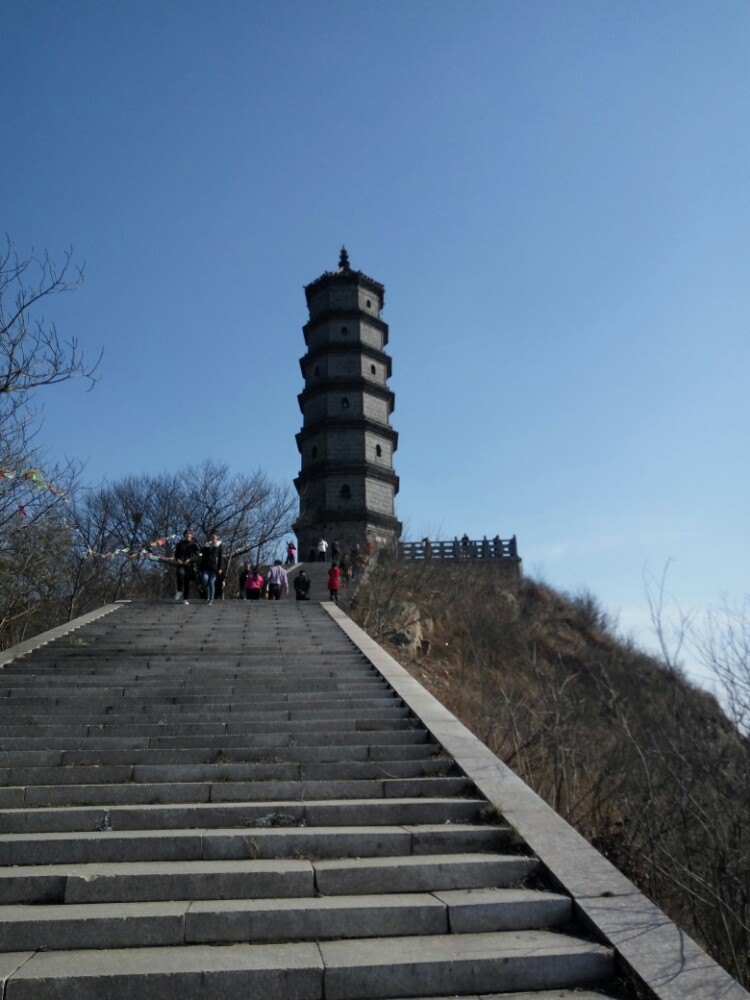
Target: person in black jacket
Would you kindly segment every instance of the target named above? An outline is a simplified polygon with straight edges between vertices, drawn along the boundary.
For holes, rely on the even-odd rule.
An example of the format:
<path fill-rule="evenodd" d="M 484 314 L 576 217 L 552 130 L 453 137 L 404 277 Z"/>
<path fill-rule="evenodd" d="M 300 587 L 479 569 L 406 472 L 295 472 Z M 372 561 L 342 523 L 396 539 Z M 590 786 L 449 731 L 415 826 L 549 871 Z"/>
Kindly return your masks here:
<path fill-rule="evenodd" d="M 248 577 L 252 571 L 252 565 L 250 562 L 246 562 L 239 574 L 238 590 L 239 598 L 240 600 L 249 599 L 245 584 Z"/>
<path fill-rule="evenodd" d="M 301 569 L 294 579 L 293 584 L 296 596 L 296 600 L 300 601 L 305 600 L 310 600 L 309 594 L 311 586 L 311 581 L 304 569 Z"/>
<path fill-rule="evenodd" d="M 183 600 L 188 603 L 190 584 L 196 577 L 196 566 L 201 553 L 200 547 L 194 538 L 191 530 L 186 528 L 182 538 L 175 548 L 174 557 L 177 562 L 176 571 L 176 581 L 177 591 L 175 595 L 175 600 Z"/>
<path fill-rule="evenodd" d="M 210 532 L 208 543 L 201 549 L 200 569 L 207 602 L 213 605 L 217 577 L 222 569 L 222 544 L 215 529 Z"/>

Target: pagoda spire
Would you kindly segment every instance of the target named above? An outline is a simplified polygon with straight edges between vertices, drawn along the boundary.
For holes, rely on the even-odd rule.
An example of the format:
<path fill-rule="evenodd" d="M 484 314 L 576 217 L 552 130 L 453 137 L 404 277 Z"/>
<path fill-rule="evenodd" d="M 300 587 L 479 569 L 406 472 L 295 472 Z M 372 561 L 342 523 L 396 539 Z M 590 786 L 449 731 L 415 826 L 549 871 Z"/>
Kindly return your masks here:
<path fill-rule="evenodd" d="M 342 245 L 340 253 L 339 264 L 339 268 L 344 271 L 350 271 L 350 265 L 349 256 L 347 251 L 345 245 Z"/>

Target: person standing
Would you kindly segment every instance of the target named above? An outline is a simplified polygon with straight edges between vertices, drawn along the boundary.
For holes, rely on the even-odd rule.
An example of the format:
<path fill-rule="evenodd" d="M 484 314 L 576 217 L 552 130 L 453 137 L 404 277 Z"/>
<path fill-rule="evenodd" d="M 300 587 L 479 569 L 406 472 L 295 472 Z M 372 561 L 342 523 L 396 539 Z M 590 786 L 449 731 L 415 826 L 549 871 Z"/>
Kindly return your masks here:
<path fill-rule="evenodd" d="M 245 585 L 248 577 L 251 573 L 252 567 L 250 562 L 246 562 L 239 574 L 238 587 L 239 596 L 240 600 L 247 599 L 247 593 Z"/>
<path fill-rule="evenodd" d="M 311 587 L 311 581 L 303 567 L 298 573 L 294 580 L 293 584 L 297 601 L 311 600 L 309 594 Z"/>
<path fill-rule="evenodd" d="M 223 556 L 222 543 L 215 529 L 210 532 L 208 543 L 201 549 L 200 570 L 208 604 L 212 605 L 214 601 L 217 576 L 222 569 L 222 560 Z"/>
<path fill-rule="evenodd" d="M 358 578 L 361 568 L 361 549 L 359 543 L 355 543 L 351 548 L 350 553 L 350 562 L 352 570 L 352 575 L 354 579 Z"/>
<path fill-rule="evenodd" d="M 257 568 L 253 568 L 245 580 L 245 593 L 246 599 L 257 601 L 261 599 L 262 588 L 265 582 L 264 578 L 260 573 Z"/>
<path fill-rule="evenodd" d="M 324 537 L 321 537 L 317 545 L 317 557 L 318 561 L 325 561 L 328 547 L 328 543 Z"/>
<path fill-rule="evenodd" d="M 349 554 L 345 552 L 340 562 L 341 579 L 344 588 L 348 588 L 352 573 L 351 572 L 351 563 Z"/>
<path fill-rule="evenodd" d="M 196 577 L 196 564 L 201 554 L 201 550 L 190 529 L 186 529 L 183 534 L 183 538 L 178 543 L 175 548 L 174 557 L 177 562 L 176 571 L 176 579 L 177 591 L 175 595 L 175 600 L 183 600 L 186 605 L 188 603 L 190 584 Z"/>
<path fill-rule="evenodd" d="M 340 549 L 338 541 L 334 540 L 331 547 L 331 561 L 338 563 L 340 556 Z"/>
<path fill-rule="evenodd" d="M 283 589 L 284 594 L 288 591 L 288 577 L 282 565 L 281 560 L 277 559 L 269 571 L 267 579 L 269 600 L 280 600 Z"/>
<path fill-rule="evenodd" d="M 341 572 L 336 562 L 333 562 L 328 573 L 328 587 L 331 600 L 337 605 L 339 604 L 338 593 L 340 588 Z"/>
<path fill-rule="evenodd" d="M 293 541 L 289 541 L 287 545 L 287 565 L 293 566 L 296 561 L 296 547 Z"/>

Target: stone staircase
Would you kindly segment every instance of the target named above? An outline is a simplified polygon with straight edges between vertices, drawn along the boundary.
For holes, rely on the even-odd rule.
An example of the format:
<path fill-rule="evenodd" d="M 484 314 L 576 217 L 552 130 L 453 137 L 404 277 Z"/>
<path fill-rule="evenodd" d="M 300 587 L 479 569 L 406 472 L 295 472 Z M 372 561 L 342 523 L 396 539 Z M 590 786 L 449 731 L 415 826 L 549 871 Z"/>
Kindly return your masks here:
<path fill-rule="evenodd" d="M 282 1000 L 479 996 L 501 994 L 509 1000 L 587 1000 L 616 993 L 613 951 L 575 925 L 571 899 L 545 883 L 544 869 L 319 603 L 275 602 L 131 603 L 4 666 L 0 679 L 0 975 L 3 1000 L 158 998 L 268 998 Z"/>

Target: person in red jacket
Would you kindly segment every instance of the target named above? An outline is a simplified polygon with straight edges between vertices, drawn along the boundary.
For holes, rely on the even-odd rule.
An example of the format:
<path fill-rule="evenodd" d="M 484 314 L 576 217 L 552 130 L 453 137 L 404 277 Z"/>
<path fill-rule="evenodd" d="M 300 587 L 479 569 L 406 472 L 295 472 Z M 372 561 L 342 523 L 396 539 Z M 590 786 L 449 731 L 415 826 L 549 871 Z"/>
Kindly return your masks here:
<path fill-rule="evenodd" d="M 333 562 L 328 574 L 328 587 L 331 600 L 335 602 L 338 606 L 338 593 L 340 588 L 341 572 L 336 562 Z"/>

